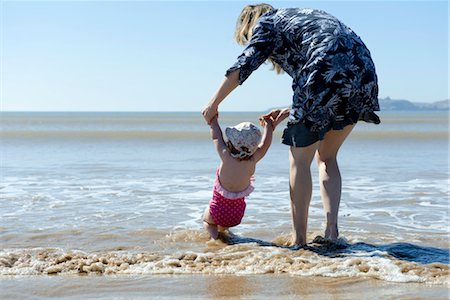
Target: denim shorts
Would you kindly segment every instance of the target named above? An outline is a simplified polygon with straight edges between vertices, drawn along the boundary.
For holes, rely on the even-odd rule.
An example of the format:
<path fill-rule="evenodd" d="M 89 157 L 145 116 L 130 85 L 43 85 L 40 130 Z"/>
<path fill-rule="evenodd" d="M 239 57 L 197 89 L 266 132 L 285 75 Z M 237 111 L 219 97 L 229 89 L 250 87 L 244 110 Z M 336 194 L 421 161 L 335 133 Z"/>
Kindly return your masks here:
<path fill-rule="evenodd" d="M 283 144 L 295 147 L 306 147 L 311 145 L 315 143 L 320 140 L 324 140 L 325 134 L 330 130 L 324 130 L 319 132 L 315 132 L 311 131 L 302 123 L 297 123 L 295 124 L 288 124 L 283 133 L 282 138 L 282 142 Z"/>
<path fill-rule="evenodd" d="M 287 126 L 284 130 L 282 137 L 282 142 L 283 144 L 295 147 L 306 147 L 312 145 L 318 141 L 323 140 L 327 132 L 331 130 L 343 130 L 346 126 L 356 124 L 359 120 L 364 121 L 370 123 L 379 124 L 380 120 L 378 116 L 373 112 L 364 112 L 362 113 L 353 113 L 350 117 L 345 120 L 337 121 L 332 122 L 329 126 L 324 129 L 320 131 L 311 131 L 304 123 L 300 122 L 296 123 L 292 123 L 288 122 Z"/>

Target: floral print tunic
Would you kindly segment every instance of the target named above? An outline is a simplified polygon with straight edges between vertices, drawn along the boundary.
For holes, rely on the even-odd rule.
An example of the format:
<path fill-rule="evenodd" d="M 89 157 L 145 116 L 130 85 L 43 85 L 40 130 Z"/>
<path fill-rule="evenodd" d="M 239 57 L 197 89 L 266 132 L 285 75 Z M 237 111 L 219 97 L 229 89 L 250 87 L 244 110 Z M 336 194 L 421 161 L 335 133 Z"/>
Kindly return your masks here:
<path fill-rule="evenodd" d="M 362 41 L 351 29 L 329 14 L 321 10 L 309 9 L 287 8 L 289 9 L 276 9 L 261 16 L 254 28 L 253 33 L 248 45 L 232 67 L 226 71 L 226 76 L 236 69 L 240 69 L 239 78 L 239 84 L 243 83 L 253 71 L 269 58 L 279 64 L 283 70 L 293 78 L 292 86 L 294 94 L 292 107 L 288 124 L 303 123 L 311 131 L 323 131 L 331 128 L 340 129 L 349 124 L 353 124 L 362 119 L 368 122 L 379 123 L 379 118 L 373 112 L 379 110 L 377 77 L 375 71 L 375 67 L 368 50 Z"/>

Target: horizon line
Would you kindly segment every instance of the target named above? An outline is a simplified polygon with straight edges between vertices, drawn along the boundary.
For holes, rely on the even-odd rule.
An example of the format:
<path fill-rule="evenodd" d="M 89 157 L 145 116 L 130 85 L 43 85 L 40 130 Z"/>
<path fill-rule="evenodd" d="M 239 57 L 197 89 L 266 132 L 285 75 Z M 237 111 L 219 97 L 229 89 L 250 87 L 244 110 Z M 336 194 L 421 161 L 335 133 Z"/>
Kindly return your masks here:
<path fill-rule="evenodd" d="M 197 113 L 201 114 L 201 111 L 193 110 L 174 111 L 168 110 L 109 110 L 111 111 L 103 110 L 2 110 L 0 113 L 59 113 L 84 113 L 82 112 L 89 113 L 188 113 L 186 112 L 193 113 Z M 252 113 L 270 111 L 271 109 L 266 110 L 260 110 L 256 111 L 244 110 L 224 110 L 220 112 L 228 113 Z"/>

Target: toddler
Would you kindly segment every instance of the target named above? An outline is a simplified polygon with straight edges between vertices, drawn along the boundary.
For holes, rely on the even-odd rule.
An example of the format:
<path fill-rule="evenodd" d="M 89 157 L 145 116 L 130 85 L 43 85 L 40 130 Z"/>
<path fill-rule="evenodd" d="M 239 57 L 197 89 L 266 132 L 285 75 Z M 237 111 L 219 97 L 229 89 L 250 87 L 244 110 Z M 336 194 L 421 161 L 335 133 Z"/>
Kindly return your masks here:
<path fill-rule="evenodd" d="M 272 134 L 274 129 L 273 122 L 270 118 L 261 119 L 260 122 L 264 127 L 264 132 L 261 138 L 261 131 L 253 124 L 249 122 L 244 122 L 232 127 L 227 127 L 225 131 L 227 142 L 224 141 L 222 131 L 218 123 L 218 115 L 211 122 L 211 132 L 212 138 L 220 158 L 221 163 L 217 171 L 214 185 L 212 198 L 204 213 L 203 220 L 204 227 L 213 239 L 217 239 L 219 232 L 240 224 L 243 217 L 246 205 L 245 199 L 253 190 L 253 175 L 255 171 L 256 163 L 264 157 L 272 141 Z"/>

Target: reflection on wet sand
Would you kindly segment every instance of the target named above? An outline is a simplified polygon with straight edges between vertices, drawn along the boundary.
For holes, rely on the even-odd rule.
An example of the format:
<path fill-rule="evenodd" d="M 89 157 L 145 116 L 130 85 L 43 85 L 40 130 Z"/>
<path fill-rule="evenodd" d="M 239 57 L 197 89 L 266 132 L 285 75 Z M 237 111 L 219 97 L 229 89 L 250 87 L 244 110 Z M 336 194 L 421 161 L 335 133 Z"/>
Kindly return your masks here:
<path fill-rule="evenodd" d="M 237 276 L 211 276 L 206 279 L 203 288 L 206 290 L 202 294 L 207 296 L 207 298 L 212 299 L 220 299 L 227 298 L 240 299 L 244 299 L 250 295 L 255 294 L 257 290 L 261 290 L 259 284 L 249 281 L 247 277 Z"/>
<path fill-rule="evenodd" d="M 2 280 L 2 288 L 0 295 L 4 299 L 44 299 L 53 298 L 62 300 L 67 299 L 177 299 L 265 299 L 273 298 L 284 299 L 427 299 L 447 299 L 448 293 L 448 287 L 440 286 L 431 286 L 414 283 L 407 283 L 399 284 L 370 279 L 357 278 L 294 277 L 286 275 L 260 275 L 246 276 L 224 275 L 195 275 L 185 276 L 160 275 L 156 276 L 126 276 L 106 277 L 102 276 L 48 277 L 19 277 Z"/>

